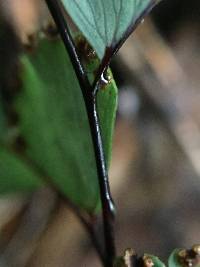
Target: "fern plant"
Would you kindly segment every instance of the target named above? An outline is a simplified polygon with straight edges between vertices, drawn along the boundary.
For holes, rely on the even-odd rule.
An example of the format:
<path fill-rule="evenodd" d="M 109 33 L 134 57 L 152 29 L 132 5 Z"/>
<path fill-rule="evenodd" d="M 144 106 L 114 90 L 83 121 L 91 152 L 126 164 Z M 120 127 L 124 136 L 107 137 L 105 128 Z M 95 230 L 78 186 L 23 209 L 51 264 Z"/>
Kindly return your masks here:
<path fill-rule="evenodd" d="M 147 254 L 139 258 L 132 249 L 125 250 L 125 255 L 117 258 L 115 245 L 114 230 L 115 209 L 109 186 L 108 171 L 111 156 L 113 131 L 117 106 L 117 88 L 109 66 L 113 57 L 142 20 L 160 0 L 45 0 L 57 27 L 60 37 L 50 38 L 43 33 L 39 33 L 37 46 L 33 51 L 24 52 L 20 59 L 21 65 L 20 71 L 21 87 L 18 93 L 12 97 L 11 105 L 12 111 L 18 118 L 17 125 L 9 125 L 8 116 L 3 93 L 0 100 L 0 193 L 17 192 L 15 191 L 31 192 L 46 184 L 51 187 L 63 198 L 70 202 L 80 214 L 86 214 L 91 218 L 102 212 L 104 235 L 104 245 L 102 249 L 93 233 L 97 250 L 102 261 L 103 266 L 107 267 L 116 266 L 133 266 L 160 267 L 165 266 L 157 257 Z M 190 266 L 199 265 L 200 249 L 198 245 L 189 250 L 178 249 L 173 252 L 169 259 L 169 267 Z M 68 16 L 70 16 L 74 24 L 72 28 L 68 26 Z M 23 140 L 19 150 L 15 145 L 17 140 Z M 88 227 L 93 226 L 83 217 Z"/>

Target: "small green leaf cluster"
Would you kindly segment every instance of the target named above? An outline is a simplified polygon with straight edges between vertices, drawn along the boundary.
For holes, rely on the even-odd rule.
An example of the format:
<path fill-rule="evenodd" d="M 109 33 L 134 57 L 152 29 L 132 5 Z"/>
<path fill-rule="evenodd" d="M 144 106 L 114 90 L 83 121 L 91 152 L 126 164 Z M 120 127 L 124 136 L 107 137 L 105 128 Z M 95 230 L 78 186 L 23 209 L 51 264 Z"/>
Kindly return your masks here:
<path fill-rule="evenodd" d="M 163 267 L 167 266 L 157 257 L 149 254 L 144 254 L 143 257 L 137 257 L 137 256 L 133 249 L 127 249 L 122 257 L 120 257 L 116 260 L 115 267 L 134 267 L 132 266 L 141 267 Z M 169 257 L 168 262 L 168 267 L 199 267 L 200 265 L 200 245 L 194 245 L 191 249 L 185 250 L 187 249 L 175 249 L 171 254 Z"/>

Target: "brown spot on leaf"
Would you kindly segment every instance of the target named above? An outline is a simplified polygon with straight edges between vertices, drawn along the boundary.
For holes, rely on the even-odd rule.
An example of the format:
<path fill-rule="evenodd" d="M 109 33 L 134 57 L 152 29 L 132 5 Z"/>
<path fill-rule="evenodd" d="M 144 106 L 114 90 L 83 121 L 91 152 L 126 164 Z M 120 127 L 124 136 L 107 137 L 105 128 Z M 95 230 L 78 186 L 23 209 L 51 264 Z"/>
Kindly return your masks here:
<path fill-rule="evenodd" d="M 45 35 L 48 39 L 53 40 L 58 39 L 59 35 L 58 29 L 57 28 L 53 22 L 49 22 L 48 24 L 44 26 L 42 30 Z"/>
<path fill-rule="evenodd" d="M 23 44 L 23 46 L 26 52 L 33 52 L 35 49 L 37 45 L 37 42 L 38 38 L 37 33 L 31 33 L 33 34 L 28 34 L 26 40 Z"/>
<path fill-rule="evenodd" d="M 91 60 L 94 59 L 96 59 L 96 53 L 87 41 L 82 35 L 78 35 L 75 39 L 75 41 L 78 53 L 82 60 L 86 63 Z"/>
<path fill-rule="evenodd" d="M 25 140 L 22 136 L 18 136 L 15 141 L 14 146 L 15 151 L 19 153 L 21 153 L 25 152 L 27 146 Z"/>

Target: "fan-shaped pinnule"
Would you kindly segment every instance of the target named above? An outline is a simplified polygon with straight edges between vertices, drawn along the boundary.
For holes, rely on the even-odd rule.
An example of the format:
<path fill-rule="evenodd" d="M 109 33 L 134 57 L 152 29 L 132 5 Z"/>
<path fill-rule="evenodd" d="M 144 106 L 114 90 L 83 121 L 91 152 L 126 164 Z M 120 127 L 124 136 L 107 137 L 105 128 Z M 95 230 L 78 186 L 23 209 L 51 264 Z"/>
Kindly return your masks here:
<path fill-rule="evenodd" d="M 61 0 L 66 10 L 71 17 L 74 22 L 80 30 L 97 53 L 97 54 L 101 60 L 104 56 L 107 48 L 112 48 L 113 51 L 119 47 L 126 39 L 136 26 L 143 18 L 160 0 L 72 0 Z"/>

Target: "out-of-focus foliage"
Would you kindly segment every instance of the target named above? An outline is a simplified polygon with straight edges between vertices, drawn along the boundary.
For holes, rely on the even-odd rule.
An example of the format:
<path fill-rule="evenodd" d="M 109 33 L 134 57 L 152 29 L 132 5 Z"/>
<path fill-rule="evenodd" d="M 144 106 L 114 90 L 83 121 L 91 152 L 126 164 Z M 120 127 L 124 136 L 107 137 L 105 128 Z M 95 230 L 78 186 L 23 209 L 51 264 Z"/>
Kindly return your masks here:
<path fill-rule="evenodd" d="M 22 60 L 23 67 L 22 76 L 22 89 L 16 100 L 16 109 L 19 116 L 20 126 L 20 132 L 25 139 L 27 147 L 26 151 L 28 156 L 48 178 L 54 186 L 70 199 L 75 204 L 90 211 L 94 211 L 99 205 L 99 186 L 96 171 L 96 167 L 89 127 L 87 116 L 78 82 L 69 59 L 62 43 L 61 40 L 50 41 L 46 39 L 41 39 L 37 49 L 29 55 L 25 55 Z M 116 106 L 117 92 L 113 79 L 109 84 L 102 89 L 98 97 L 98 108 L 100 112 L 100 118 L 107 159 L 110 154 Z"/>
<path fill-rule="evenodd" d="M 21 160 L 20 159 L 19 155 L 17 155 L 11 152 L 4 148 L 0 145 L 0 193 L 6 193 L 23 192 L 32 191 L 42 185 L 41 181 L 35 172 L 25 164 L 25 162 Z"/>
<path fill-rule="evenodd" d="M 141 258 L 138 258 L 133 249 L 126 249 L 124 256 L 117 258 L 116 263 L 115 261 L 114 267 L 131 267 L 136 266 L 153 267 L 165 267 L 165 264 L 157 257 L 153 255 L 147 254 L 143 254 L 145 255 Z"/>
<path fill-rule="evenodd" d="M 13 142 L 14 132 L 17 132 L 17 128 L 12 126 L 7 117 L 6 111 L 8 111 L 8 103 L 11 96 L 9 91 L 14 78 L 13 72 L 12 72 L 15 64 L 16 50 L 9 52 L 11 54 L 6 54 L 6 49 L 10 47 L 11 43 L 7 44 L 8 41 L 13 42 L 13 46 L 17 49 L 17 44 L 15 44 L 16 38 L 13 33 L 12 28 L 8 25 L 0 18 L 0 60 L 1 64 L 0 79 L 0 194 L 12 193 L 21 192 L 28 192 L 32 191 L 36 189 L 43 184 L 36 172 L 27 164 L 23 158 L 13 151 L 12 152 L 11 143 Z"/>

